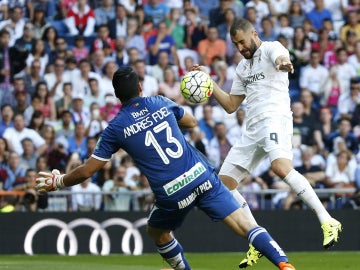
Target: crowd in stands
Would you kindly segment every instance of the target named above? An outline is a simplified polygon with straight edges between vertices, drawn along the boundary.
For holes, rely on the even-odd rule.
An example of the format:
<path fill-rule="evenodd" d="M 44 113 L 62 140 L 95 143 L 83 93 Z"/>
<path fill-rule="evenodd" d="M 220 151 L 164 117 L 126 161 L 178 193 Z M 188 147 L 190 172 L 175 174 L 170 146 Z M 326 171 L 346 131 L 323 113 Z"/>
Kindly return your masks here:
<path fill-rule="evenodd" d="M 102 170 L 86 182 L 70 189 L 74 195 L 60 202 L 64 198 L 52 198 L 34 193 L 34 180 L 36 172 L 57 169 L 64 173 L 79 165 L 91 155 L 99 136 L 111 120 L 121 109 L 121 105 L 113 94 L 112 75 L 119 66 L 132 66 L 138 74 L 143 87 L 143 96 L 163 95 L 183 106 L 196 117 L 199 123 L 198 127 L 183 133 L 190 143 L 203 152 L 218 171 L 231 146 L 245 128 L 246 107 L 241 107 L 236 113 L 228 115 L 212 97 L 204 104 L 191 104 L 182 97 L 179 88 L 181 78 L 196 63 L 206 66 L 214 80 L 226 91 L 230 91 L 237 63 L 243 58 L 231 42 L 229 29 L 236 18 L 244 17 L 252 22 L 262 41 L 280 41 L 289 51 L 295 70 L 289 77 L 289 89 L 294 119 L 294 166 L 310 181 L 314 188 L 360 188 L 360 0 L 131 0 L 1 0 L 0 8 L 0 190 L 27 192 L 22 199 L 3 197 L 0 207 L 10 203 L 18 202 L 18 208 L 30 211 L 46 210 L 83 211 L 108 211 L 149 210 L 153 199 L 147 180 L 128 155 L 120 149 Z M 243 190 L 282 189 L 272 200 L 281 210 L 302 207 L 296 197 L 270 170 L 269 161 L 265 160 L 256 170 L 253 175 L 242 182 L 239 188 Z M 260 209 L 258 196 L 251 194 L 244 194 L 253 210 Z M 353 193 L 336 195 L 347 198 L 347 203 L 336 204 L 340 208 L 350 204 L 356 206 L 357 201 Z M 327 194 L 322 196 L 323 204 L 330 204 Z M 103 197 L 100 191 L 108 192 Z M 85 195 L 81 192 L 94 192 Z"/>

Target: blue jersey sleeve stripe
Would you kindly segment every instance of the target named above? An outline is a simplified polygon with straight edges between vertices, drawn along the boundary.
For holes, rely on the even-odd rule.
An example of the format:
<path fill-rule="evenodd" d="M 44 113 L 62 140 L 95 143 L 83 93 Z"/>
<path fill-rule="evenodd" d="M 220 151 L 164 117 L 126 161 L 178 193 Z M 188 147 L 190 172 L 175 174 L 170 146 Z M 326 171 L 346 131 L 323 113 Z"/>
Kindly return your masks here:
<path fill-rule="evenodd" d="M 108 161 L 112 158 L 104 158 L 97 156 L 93 154 L 90 156 L 98 160 L 103 161 Z"/>

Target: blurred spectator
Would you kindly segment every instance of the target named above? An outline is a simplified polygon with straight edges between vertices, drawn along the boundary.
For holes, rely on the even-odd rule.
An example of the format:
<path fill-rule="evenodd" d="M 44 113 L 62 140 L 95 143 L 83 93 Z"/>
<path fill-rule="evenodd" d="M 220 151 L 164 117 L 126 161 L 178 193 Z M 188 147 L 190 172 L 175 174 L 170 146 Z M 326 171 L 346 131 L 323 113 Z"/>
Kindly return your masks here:
<path fill-rule="evenodd" d="M 238 188 L 240 193 L 241 192 L 242 193 L 248 205 L 251 210 L 258 210 L 260 207 L 259 201 L 256 193 L 246 193 L 246 191 L 251 191 L 258 192 L 262 190 L 262 188 L 259 183 L 255 181 L 256 179 L 260 181 L 261 181 L 261 178 L 254 178 L 250 175 L 248 175 L 240 182 Z"/>
<path fill-rule="evenodd" d="M 335 123 L 332 118 L 333 116 L 333 114 L 331 108 L 326 106 L 324 106 L 320 108 L 320 126 L 323 140 L 325 140 L 329 134 L 335 131 L 337 127 Z"/>
<path fill-rule="evenodd" d="M 347 61 L 348 56 L 345 48 L 343 46 L 342 48 L 338 48 L 336 51 L 337 65 L 336 63 L 337 68 L 336 71 L 338 80 L 340 80 L 346 89 L 350 89 L 350 83 L 351 79 L 356 77 L 357 74 L 350 64 Z"/>
<path fill-rule="evenodd" d="M 14 112 L 12 106 L 9 104 L 5 104 L 1 106 L 0 129 L 0 138 L 2 138 L 5 131 L 8 127 L 13 127 L 14 125 L 13 118 Z"/>
<path fill-rule="evenodd" d="M 180 81 L 176 79 L 176 75 L 175 72 L 172 67 L 168 66 L 163 72 L 164 80 L 159 83 L 159 93 L 172 100 L 179 104 L 182 104 L 184 99 L 179 90 L 180 88 Z"/>
<path fill-rule="evenodd" d="M 146 211 L 146 212 L 151 210 L 154 202 L 154 195 L 151 189 L 147 178 L 145 175 L 146 174 L 141 173 L 139 183 L 140 191 L 140 195 L 138 192 L 137 197 L 137 198 L 139 202 L 141 211 Z"/>
<path fill-rule="evenodd" d="M 213 108 L 210 104 L 206 104 L 204 105 L 203 106 L 203 118 L 198 121 L 198 125 L 202 133 L 204 133 L 205 137 L 209 143 L 214 136 L 214 133 L 215 121 L 213 117 Z"/>
<path fill-rule="evenodd" d="M 329 107 L 332 111 L 332 114 L 335 115 L 337 114 L 337 109 L 339 101 L 340 96 L 344 93 L 348 91 L 349 88 L 346 88 L 342 81 L 339 81 L 336 70 L 339 68 L 336 66 L 332 66 L 330 69 L 329 74 L 324 80 L 320 88 L 319 97 L 320 95 L 320 105 Z"/>
<path fill-rule="evenodd" d="M 46 12 L 43 7 L 37 6 L 34 11 L 34 16 L 32 21 L 31 19 L 31 21 L 33 25 L 34 38 L 38 39 L 42 39 L 43 36 L 46 29 L 52 25 L 46 21 Z M 25 35 L 25 30 L 24 33 Z"/>
<path fill-rule="evenodd" d="M 345 143 L 347 149 L 351 151 L 352 153 L 357 154 L 359 150 L 359 145 L 358 140 L 355 136 L 352 130 L 350 119 L 346 118 L 347 117 L 343 117 L 338 120 L 338 129 L 327 136 L 325 140 L 325 145 L 328 152 L 334 152 L 336 149 L 335 140 L 339 137 L 341 137 Z"/>
<path fill-rule="evenodd" d="M 9 8 L 7 0 L 3 1 L 1 1 L 0 4 L 0 21 L 5 20 L 9 19 L 8 18 Z"/>
<path fill-rule="evenodd" d="M 0 190 L 3 190 L 3 184 L 6 180 L 7 176 L 7 166 L 9 155 L 9 151 L 8 147 L 7 140 L 1 136 L 0 137 Z"/>
<path fill-rule="evenodd" d="M 36 59 L 34 59 L 31 64 L 30 68 L 28 72 L 24 72 L 23 79 L 24 77 L 25 89 L 27 89 L 30 95 L 33 96 L 35 92 L 35 89 L 36 85 L 42 81 L 44 81 L 44 76 L 43 76 L 40 74 L 41 66 L 40 60 Z"/>
<path fill-rule="evenodd" d="M 209 10 L 209 25 L 210 27 L 219 25 L 226 22 L 225 18 L 225 14 L 226 10 L 231 8 L 232 1 L 226 0 L 219 0 L 219 5 Z"/>
<path fill-rule="evenodd" d="M 105 53 L 103 49 L 98 49 L 100 50 L 93 51 L 90 56 L 91 62 L 91 70 L 95 73 L 100 76 L 102 75 L 104 66 L 106 62 L 105 61 Z"/>
<path fill-rule="evenodd" d="M 65 60 L 62 58 L 56 58 L 55 62 L 54 63 L 54 71 L 49 73 L 44 74 L 44 79 L 50 91 L 50 94 L 53 98 L 56 103 L 60 98 L 64 97 L 64 84 L 70 82 L 70 75 L 66 72 L 65 71 Z"/>
<path fill-rule="evenodd" d="M 90 105 L 91 120 L 87 128 L 86 129 L 85 135 L 89 138 L 90 137 L 95 137 L 99 135 L 108 125 L 108 122 L 104 120 L 103 119 L 100 113 L 100 107 L 98 103 L 94 102 Z"/>
<path fill-rule="evenodd" d="M 139 77 L 140 82 L 142 86 L 143 94 L 143 96 L 153 96 L 158 94 L 159 88 L 157 80 L 152 76 L 147 74 L 146 73 L 146 65 L 144 60 L 140 59 L 136 60 L 134 64 L 134 68 Z"/>
<path fill-rule="evenodd" d="M 74 40 L 74 47 L 72 48 L 74 53 L 74 56 L 77 62 L 78 62 L 83 59 L 88 58 L 90 54 L 90 50 L 89 46 L 86 45 L 85 37 L 81 35 L 77 35 Z"/>
<path fill-rule="evenodd" d="M 206 36 L 207 25 L 199 20 L 198 16 L 195 9 L 194 8 L 190 8 L 185 10 L 186 21 L 185 22 L 184 27 L 185 35 L 185 39 L 184 41 L 188 49 L 197 50 L 199 42 L 207 37 Z"/>
<path fill-rule="evenodd" d="M 39 172 L 41 171 L 48 172 L 50 171 L 47 160 L 48 159 L 44 156 L 39 156 L 38 160 L 37 158 L 36 167 L 36 171 Z"/>
<path fill-rule="evenodd" d="M 230 34 L 230 28 L 233 23 L 236 19 L 236 15 L 234 10 L 229 8 L 230 9 L 225 10 L 224 17 L 225 15 L 225 22 L 222 24 L 217 26 L 219 35 L 219 38 L 225 40 L 226 44 L 226 61 L 231 64 L 232 58 L 237 51 L 238 51 L 234 45 L 233 45 Z"/>
<path fill-rule="evenodd" d="M 0 24 L 0 29 L 6 29 L 10 35 L 9 46 L 10 47 L 14 46 L 16 40 L 22 37 L 25 23 L 25 20 L 22 8 L 20 6 L 16 6 L 9 9 L 9 19 L 1 21 Z"/>
<path fill-rule="evenodd" d="M 203 142 L 203 135 L 201 132 L 199 127 L 195 127 L 189 130 L 189 136 L 188 140 L 189 144 L 190 144 L 198 150 L 204 155 L 207 156 L 206 147 L 206 145 L 204 145 L 208 142 Z"/>
<path fill-rule="evenodd" d="M 355 171 L 356 167 L 351 165 L 350 160 L 351 162 L 352 153 L 347 150 L 340 150 L 336 155 L 336 162 L 327 162 L 326 173 L 326 180 L 325 182 L 327 187 L 332 188 L 355 188 Z M 344 195 L 350 196 L 350 194 L 337 193 L 339 194 L 335 194 L 340 197 Z"/>
<path fill-rule="evenodd" d="M 304 66 L 309 63 L 311 48 L 311 43 L 307 37 L 306 38 L 304 30 L 302 26 L 301 26 L 295 28 L 294 32 L 294 36 L 291 43 L 291 48 L 293 51 L 295 55 L 300 62 L 302 66 Z"/>
<path fill-rule="evenodd" d="M 23 34 L 24 32 L 23 36 L 17 39 L 16 40 L 14 46 L 20 51 L 27 51 L 29 54 L 32 50 L 34 45 L 37 38 L 35 38 L 34 27 L 33 23 L 29 22 L 26 22 L 24 25 Z"/>
<path fill-rule="evenodd" d="M 47 153 L 46 157 L 48 161 L 48 165 L 50 170 L 57 169 L 62 172 L 64 172 L 65 171 L 68 160 L 68 151 L 67 153 L 68 143 L 66 137 L 62 136 L 55 138 L 54 144 L 51 150 Z"/>
<path fill-rule="evenodd" d="M 101 25 L 106 24 L 111 20 L 115 18 L 115 8 L 114 1 L 112 0 L 101 0 L 99 6 L 95 8 L 94 12 L 95 14 L 96 27 L 100 26 Z"/>
<path fill-rule="evenodd" d="M 86 97 L 90 92 L 88 83 L 90 78 L 94 78 L 98 80 L 100 86 L 102 82 L 101 76 L 95 72 L 91 71 L 92 66 L 90 60 L 86 59 L 81 59 L 78 65 L 79 66 L 79 70 L 75 71 L 72 75 L 71 81 L 73 86 L 73 95 L 78 95 L 78 94 L 84 98 L 84 96 Z"/>
<path fill-rule="evenodd" d="M 359 39 L 360 37 L 360 24 L 358 20 L 358 11 L 354 10 L 350 11 L 348 11 L 346 15 L 346 22 L 341 28 L 340 32 L 340 36 L 341 40 L 345 42 L 348 31 L 351 30 L 355 32 L 357 39 Z"/>
<path fill-rule="evenodd" d="M 103 90 L 103 89 L 100 88 L 99 83 L 96 78 L 90 78 L 89 80 L 90 94 L 88 95 L 84 101 L 84 105 L 87 109 L 88 108 L 95 102 L 101 106 L 103 106 L 105 103 L 105 94 Z"/>
<path fill-rule="evenodd" d="M 74 124 L 81 123 L 85 126 L 85 129 L 87 127 L 90 121 L 91 116 L 88 108 L 87 108 L 83 106 L 84 102 L 84 95 L 80 93 L 73 93 L 72 98 L 72 107 L 70 111 L 72 115 L 72 119 Z"/>
<path fill-rule="evenodd" d="M 319 121 L 319 112 L 318 107 L 319 109 L 319 104 L 314 101 L 314 99 L 313 94 L 307 89 L 305 88 L 301 90 L 300 97 L 300 101 L 302 102 L 304 109 L 304 114 L 303 116 L 305 121 L 308 122 L 318 123 Z"/>
<path fill-rule="evenodd" d="M 27 69 L 30 69 L 31 64 L 33 61 L 33 60 L 37 59 L 40 61 L 40 65 L 41 67 L 39 73 L 42 77 L 45 73 L 45 70 L 48 64 L 49 60 L 49 58 L 47 54 L 46 55 L 46 50 L 44 41 L 40 39 L 37 39 L 34 44 L 26 60 Z"/>
<path fill-rule="evenodd" d="M 58 3 L 58 7 L 60 11 L 59 18 L 59 19 L 63 19 L 67 18 L 68 14 L 70 11 L 76 4 L 78 0 L 59 0 Z"/>
<path fill-rule="evenodd" d="M 21 155 L 23 154 L 23 149 L 21 144 L 21 140 L 25 138 L 30 138 L 33 142 L 36 149 L 36 153 L 40 155 L 44 153 L 47 147 L 43 138 L 34 130 L 25 127 L 25 122 L 23 114 L 16 114 L 14 117 L 14 127 L 8 127 L 5 131 L 3 135 L 7 140 L 9 145 L 9 149 L 10 149 Z"/>
<path fill-rule="evenodd" d="M 100 187 L 95 184 L 91 182 L 91 177 L 83 182 L 77 185 L 71 187 L 71 192 L 73 193 L 71 196 L 71 211 L 87 212 L 100 210 L 102 200 L 101 191 Z"/>
<path fill-rule="evenodd" d="M 244 109 L 243 108 L 239 108 L 236 112 L 235 114 L 236 116 L 236 123 L 232 126 L 229 128 L 227 136 L 232 146 L 233 145 L 234 145 L 237 140 L 240 140 L 241 136 L 241 135 L 246 128 L 246 124 L 245 119 L 246 113 Z"/>
<path fill-rule="evenodd" d="M 46 147 L 46 151 L 43 153 L 46 155 L 51 151 L 52 151 L 55 146 L 55 129 L 52 125 L 46 124 L 44 124 L 41 129 L 40 132 L 40 134 L 45 141 Z"/>
<path fill-rule="evenodd" d="M 168 19 L 166 19 L 166 24 L 168 28 L 168 34 L 169 32 L 175 41 L 175 45 L 177 49 L 180 49 L 184 47 L 184 35 L 185 37 L 184 29 L 183 25 L 180 23 L 180 19 L 182 11 L 181 9 L 177 8 L 172 8 L 170 12 L 170 15 Z"/>
<path fill-rule="evenodd" d="M 95 28 L 95 16 L 94 11 L 88 4 L 88 0 L 78 0 L 67 13 L 66 19 L 64 21 L 69 31 L 70 35 L 74 36 L 80 34 L 86 37 L 93 35 Z"/>
<path fill-rule="evenodd" d="M 55 126 L 56 138 L 61 137 L 69 138 L 70 137 L 74 136 L 74 124 L 72 120 L 72 115 L 70 111 L 66 110 L 65 110 L 61 112 L 59 121 L 58 125 Z M 64 143 L 63 146 L 65 146 Z"/>
<path fill-rule="evenodd" d="M 324 149 L 324 144 L 322 140 L 319 124 L 315 122 L 307 121 L 304 117 L 304 107 L 303 103 L 298 101 L 294 101 L 293 103 L 292 101 L 291 107 L 293 114 L 293 119 L 294 133 L 297 132 L 301 135 L 301 143 L 308 146 L 311 146 L 315 144 L 317 145 L 319 149 Z"/>
<path fill-rule="evenodd" d="M 156 64 L 152 65 L 151 66 L 149 69 L 149 75 L 153 76 L 159 83 L 164 81 L 164 73 L 166 68 L 171 67 L 174 71 L 174 72 L 177 72 L 178 67 L 177 66 L 173 66 L 171 65 L 168 53 L 164 51 L 160 51 L 158 55 L 158 60 Z M 175 79 L 177 76 L 177 74 L 175 73 Z"/>
<path fill-rule="evenodd" d="M 20 183 L 24 182 L 24 178 L 26 173 L 27 167 L 25 167 L 21 164 L 20 163 L 20 157 L 18 153 L 14 152 L 10 152 L 8 160 L 8 165 L 6 169 L 6 179 L 3 183 L 3 190 L 13 190 L 14 185 L 16 185 L 16 183 Z"/>
<path fill-rule="evenodd" d="M 198 52 L 201 58 L 200 62 L 202 65 L 209 66 L 212 64 L 212 60 L 214 56 L 219 56 L 221 60 L 226 60 L 226 44 L 224 40 L 218 38 L 218 31 L 216 27 L 209 27 L 207 31 L 207 38 L 200 41 L 198 45 Z"/>
<path fill-rule="evenodd" d="M 126 41 L 124 37 L 117 37 L 115 41 L 115 49 L 111 56 L 115 61 L 119 67 L 126 66 L 126 65 L 130 65 L 134 64 L 130 62 L 130 58 L 129 51 L 131 51 L 136 53 L 138 58 L 136 59 L 140 58 L 138 49 L 135 47 L 130 47 L 127 52 L 126 47 Z"/>
<path fill-rule="evenodd" d="M 290 25 L 290 21 L 287 13 L 283 13 L 278 15 L 278 23 L 279 24 L 275 25 L 275 33 L 279 36 L 281 35 L 285 37 L 289 42 L 293 39 L 294 35 L 294 27 L 293 29 Z"/>
<path fill-rule="evenodd" d="M 73 93 L 72 85 L 70 82 L 66 82 L 62 84 L 63 86 L 63 96 L 55 102 L 55 104 L 58 118 L 60 115 L 61 117 L 62 112 L 68 110 L 72 109 L 72 98 L 73 96 L 72 91 Z"/>
<path fill-rule="evenodd" d="M 268 3 L 260 0 L 251 0 L 246 3 L 246 8 L 250 8 L 251 7 L 255 8 L 257 16 L 257 22 L 260 23 L 262 19 L 269 16 L 270 15 L 270 11 Z"/>
<path fill-rule="evenodd" d="M 351 30 L 348 30 L 346 34 L 346 38 L 344 44 L 345 47 L 348 55 L 349 56 L 355 53 L 357 38 L 355 31 Z"/>
<path fill-rule="evenodd" d="M 306 88 L 312 92 L 315 96 L 315 99 L 317 99 L 319 94 L 322 79 L 327 77 L 329 72 L 324 66 L 320 64 L 321 60 L 321 56 L 319 51 L 313 50 L 310 55 L 310 63 L 303 68 L 300 75 L 299 79 L 299 83 L 301 88 Z"/>
<path fill-rule="evenodd" d="M 215 168 L 218 172 L 232 146 L 227 136 L 227 129 L 224 123 L 223 122 L 219 122 L 215 124 L 214 129 L 214 137 L 210 140 L 208 145 L 207 148 L 208 157 L 210 162 Z"/>
<path fill-rule="evenodd" d="M 127 33 L 127 21 L 126 10 L 124 6 L 120 4 L 116 4 L 116 17 L 108 21 L 109 32 L 110 30 L 109 36 L 113 39 L 115 39 L 120 36 L 125 37 Z"/>
<path fill-rule="evenodd" d="M 205 24 L 208 24 L 210 19 L 209 16 L 210 11 L 212 8 L 216 8 L 219 4 L 219 0 L 193 0 L 192 2 L 191 0 L 193 7 L 192 5 L 193 9 L 195 7 L 199 10 L 196 12 L 198 12 L 201 19 Z"/>
<path fill-rule="evenodd" d="M 9 43 L 10 39 L 10 35 L 7 30 L 3 29 L 4 30 L 0 30 L 0 55 L 1 59 L 3 59 L 0 63 L 0 85 L 3 91 L 0 91 L 0 100 L 1 104 L 7 103 L 6 98 L 9 98 L 9 94 L 11 94 L 10 89 L 11 91 L 14 75 L 23 70 L 26 66 L 25 60 L 27 56 L 27 51 L 20 51 L 15 47 L 11 47 Z"/>
<path fill-rule="evenodd" d="M 179 66 L 179 61 L 175 42 L 172 36 L 168 34 L 168 30 L 165 22 L 160 22 L 158 25 L 158 31 L 157 35 L 150 36 L 147 45 L 149 53 L 149 64 L 151 65 L 155 65 L 158 61 L 158 57 L 160 52 L 164 51 L 168 53 L 170 61 L 170 63 L 174 64 L 178 66 Z"/>
<path fill-rule="evenodd" d="M 46 120 L 51 122 L 56 121 L 57 118 L 56 109 L 55 103 L 51 96 L 47 86 L 46 82 L 42 81 L 37 84 L 35 88 L 35 92 L 34 94 L 40 98 L 40 104 L 39 109 L 42 113 L 45 119 Z"/>
<path fill-rule="evenodd" d="M 58 45 L 57 47 L 56 41 L 57 43 L 58 34 L 57 29 L 52 26 L 48 26 L 44 31 L 44 32 L 41 38 L 45 43 L 46 53 L 48 54 L 49 58 L 49 64 L 53 64 L 56 58 L 56 52 Z"/>
<path fill-rule="evenodd" d="M 326 19 L 328 19 L 332 20 L 332 15 L 330 11 L 324 7 L 324 0 L 314 0 L 315 6 L 311 11 L 306 13 L 306 18 L 310 20 L 313 27 L 316 31 L 319 31 L 321 29 L 323 20 Z"/>
<path fill-rule="evenodd" d="M 68 140 L 68 149 L 67 149 L 69 154 L 77 153 L 80 157 L 80 160 L 85 159 L 87 155 L 87 138 L 85 134 L 86 133 L 86 129 L 83 122 L 76 122 L 75 125 L 74 135 L 67 138 Z"/>
<path fill-rule="evenodd" d="M 253 25 L 256 31 L 259 33 L 262 31 L 261 24 L 261 20 L 258 20 L 257 11 L 255 8 L 256 7 L 246 7 L 245 16 L 245 18 L 249 20 Z"/>
<path fill-rule="evenodd" d="M 104 120 L 108 123 L 117 115 L 121 108 L 121 106 L 113 94 L 106 94 L 105 97 L 105 105 L 100 107 L 100 115 L 101 115 L 103 120 Z"/>
<path fill-rule="evenodd" d="M 29 138 L 24 138 L 21 142 L 23 150 L 23 153 L 20 158 L 20 164 L 24 167 L 29 168 L 35 170 L 36 168 L 36 161 L 39 156 L 35 151 L 35 148 L 33 143 L 31 139 Z"/>
<path fill-rule="evenodd" d="M 320 62 L 323 63 L 324 63 L 325 57 L 326 54 L 334 50 L 334 45 L 335 47 L 334 41 L 330 39 L 329 32 L 328 30 L 322 28 L 322 29 L 319 30 L 318 34 L 318 39 L 312 43 L 312 50 L 315 51 L 313 50 L 319 51 L 320 55 Z"/>
<path fill-rule="evenodd" d="M 40 134 L 40 132 L 43 127 L 45 123 L 45 119 L 43 113 L 39 110 L 34 110 L 32 114 L 31 112 L 31 117 L 29 122 L 28 127 L 29 128 L 34 130 Z M 30 112 L 29 113 L 30 115 Z"/>
<path fill-rule="evenodd" d="M 258 33 L 260 39 L 264 41 L 273 41 L 277 40 L 277 35 L 275 32 L 274 26 L 272 21 L 270 18 L 266 17 L 263 17 L 261 21 L 261 27 L 262 31 Z"/>
<path fill-rule="evenodd" d="M 344 117 L 351 119 L 356 107 L 360 102 L 360 80 L 359 78 L 355 78 L 350 80 L 350 91 L 346 91 L 340 95 L 338 103 L 338 115 L 337 119 Z"/>
<path fill-rule="evenodd" d="M 170 14 L 170 10 L 167 4 L 166 3 L 162 3 L 161 4 L 159 0 L 149 0 L 147 4 L 144 5 L 144 10 L 146 18 L 147 17 L 153 18 L 152 19 L 154 23 L 155 27 L 158 27 L 159 23 L 164 21 L 168 18 Z"/>
<path fill-rule="evenodd" d="M 347 59 L 347 61 L 352 67 L 354 71 L 357 76 L 360 76 L 360 40 L 356 41 L 356 42 L 354 54 L 350 55 Z"/>
<path fill-rule="evenodd" d="M 125 182 L 126 173 L 126 169 L 123 165 L 119 167 L 117 167 L 112 178 L 105 181 L 102 190 L 105 192 L 116 192 L 116 194 L 110 194 L 104 195 L 104 211 L 130 211 L 132 196 Z"/>
<path fill-rule="evenodd" d="M 141 58 L 145 59 L 145 58 L 147 54 L 146 42 L 145 41 L 144 36 L 141 35 L 139 31 L 139 24 L 137 19 L 135 18 L 129 18 L 127 22 L 127 33 L 125 41 L 125 48 L 129 49 L 130 48 L 137 48 L 141 54 Z"/>
<path fill-rule="evenodd" d="M 110 35 L 110 30 L 108 25 L 104 24 L 101 25 L 99 25 L 97 29 L 97 34 L 96 38 L 95 38 L 91 48 L 93 52 L 98 50 L 102 50 L 105 46 L 106 45 L 110 46 L 112 52 L 115 48 L 115 43 L 114 41 Z"/>

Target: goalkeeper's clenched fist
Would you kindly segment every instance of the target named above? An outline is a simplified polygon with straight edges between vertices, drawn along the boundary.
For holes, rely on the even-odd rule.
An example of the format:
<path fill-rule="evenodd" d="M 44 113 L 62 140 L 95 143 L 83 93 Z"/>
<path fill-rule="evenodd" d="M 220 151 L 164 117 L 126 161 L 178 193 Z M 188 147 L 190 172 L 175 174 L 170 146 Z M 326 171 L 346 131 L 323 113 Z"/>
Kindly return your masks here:
<path fill-rule="evenodd" d="M 46 172 L 39 172 L 39 176 L 36 179 L 36 187 L 35 185 L 36 190 L 42 193 L 54 191 L 64 188 L 65 186 L 63 182 L 63 178 L 65 174 L 60 174 L 59 170 L 55 169 L 50 173 Z"/>

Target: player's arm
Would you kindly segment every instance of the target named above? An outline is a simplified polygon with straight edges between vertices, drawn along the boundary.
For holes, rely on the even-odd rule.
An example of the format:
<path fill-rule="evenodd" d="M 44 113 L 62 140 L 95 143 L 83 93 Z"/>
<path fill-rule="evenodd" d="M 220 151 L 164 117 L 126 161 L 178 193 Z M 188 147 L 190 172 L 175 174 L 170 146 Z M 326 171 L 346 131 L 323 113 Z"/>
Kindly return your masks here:
<path fill-rule="evenodd" d="M 91 177 L 94 173 L 100 170 L 107 162 L 90 157 L 85 163 L 79 166 L 67 174 L 60 174 L 59 170 L 54 170 L 50 173 L 46 172 L 40 172 L 36 180 L 36 189 L 40 192 L 48 192 L 57 190 L 76 185 Z"/>
<path fill-rule="evenodd" d="M 187 129 L 192 128 L 196 126 L 197 126 L 197 121 L 194 116 L 186 112 L 185 112 L 182 118 L 178 120 L 178 126 L 182 129 Z"/>
<path fill-rule="evenodd" d="M 233 95 L 222 90 L 216 82 L 214 80 L 213 85 L 213 94 L 212 94 L 219 103 L 225 110 L 226 112 L 230 114 L 236 111 L 239 107 L 245 98 L 245 95 Z"/>
<path fill-rule="evenodd" d="M 277 57 L 275 61 L 276 69 L 276 70 L 285 72 L 289 72 L 294 73 L 294 69 L 289 57 L 284 55 L 281 55 Z"/>
<path fill-rule="evenodd" d="M 225 110 L 228 114 L 235 112 L 241 104 L 245 98 L 245 95 L 232 95 L 222 90 L 220 86 L 214 81 L 213 82 L 213 94 L 212 94 L 219 103 Z M 193 65 L 192 70 L 199 70 L 207 73 L 207 70 L 202 66 L 195 64 L 197 65 Z"/>

